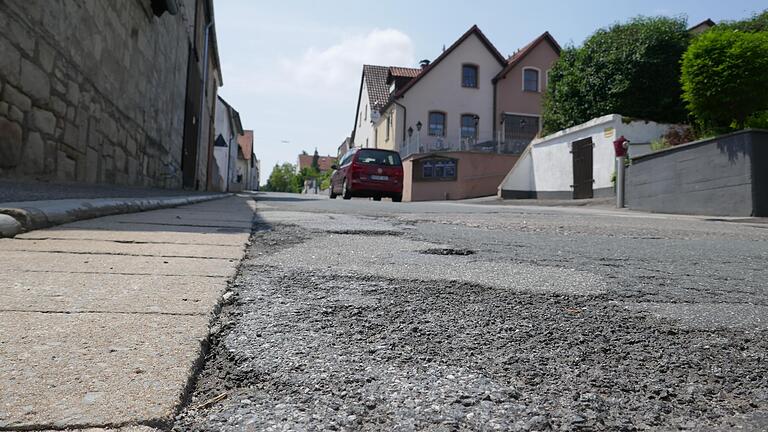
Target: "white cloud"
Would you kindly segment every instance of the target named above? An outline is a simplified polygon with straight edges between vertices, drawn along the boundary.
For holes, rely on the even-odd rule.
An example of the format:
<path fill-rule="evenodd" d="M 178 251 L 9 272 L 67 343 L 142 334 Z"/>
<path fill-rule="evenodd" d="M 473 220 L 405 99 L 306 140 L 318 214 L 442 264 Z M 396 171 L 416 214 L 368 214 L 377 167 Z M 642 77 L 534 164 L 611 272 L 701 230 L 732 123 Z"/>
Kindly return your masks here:
<path fill-rule="evenodd" d="M 349 36 L 333 46 L 322 49 L 311 47 L 299 58 L 290 59 L 284 58 L 280 63 L 283 78 L 298 92 L 328 95 L 338 92 L 346 92 L 357 88 L 363 64 L 395 65 L 412 66 L 415 56 L 413 43 L 410 37 L 401 31 L 393 29 L 375 29 L 367 34 Z"/>
<path fill-rule="evenodd" d="M 337 44 L 324 48 L 311 47 L 306 49 L 303 54 L 293 57 L 280 57 L 271 67 L 264 65 L 257 71 L 249 70 L 248 65 L 227 64 L 224 68 L 227 72 L 224 77 L 225 87 L 232 90 L 245 91 L 251 94 L 291 94 L 305 96 L 337 99 L 348 99 L 358 88 L 363 64 L 374 64 L 392 66 L 410 66 L 414 64 L 415 55 L 413 42 L 409 36 L 399 30 L 389 29 L 375 29 L 366 34 L 355 34 L 344 37 Z"/>

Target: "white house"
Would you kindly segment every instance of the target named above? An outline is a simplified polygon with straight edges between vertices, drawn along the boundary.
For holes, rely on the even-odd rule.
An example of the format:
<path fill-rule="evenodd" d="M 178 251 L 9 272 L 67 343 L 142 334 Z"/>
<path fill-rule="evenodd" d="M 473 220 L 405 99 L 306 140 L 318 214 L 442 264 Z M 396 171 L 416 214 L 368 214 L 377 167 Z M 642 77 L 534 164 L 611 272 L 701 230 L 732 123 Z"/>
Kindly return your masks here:
<path fill-rule="evenodd" d="M 379 111 L 386 103 L 389 97 L 386 81 L 390 67 L 373 65 L 364 65 L 362 74 L 355 119 L 355 123 L 351 137 L 352 146 L 357 147 L 374 147 L 374 138 L 373 123 L 378 119 Z"/>
<path fill-rule="evenodd" d="M 230 106 L 221 96 L 217 97 L 215 119 L 214 159 L 212 189 L 216 191 L 229 191 L 233 182 L 236 180 L 236 163 L 238 152 L 238 137 L 243 134 L 243 130 L 240 118 L 239 113 Z"/>
<path fill-rule="evenodd" d="M 659 124 L 654 122 L 625 118 L 620 115 L 613 114 L 597 118 L 583 124 L 572 127 L 542 138 L 533 140 L 499 186 L 498 196 L 507 199 L 535 198 L 564 199 L 575 199 L 612 196 L 614 194 L 613 181 L 616 161 L 613 141 L 622 135 L 630 141 L 629 156 L 638 156 L 649 152 L 650 142 L 663 136 L 673 125 Z"/>
<path fill-rule="evenodd" d="M 392 145 L 385 146 L 398 150 L 403 157 L 413 153 L 442 149 L 461 150 L 472 144 L 495 140 L 494 133 L 494 90 L 493 80 L 507 64 L 506 60 L 480 30 L 477 26 L 473 26 L 453 44 L 405 85 L 394 93 L 388 103 L 381 111 L 382 117 L 374 124 L 378 131 L 378 141 L 393 141 Z"/>

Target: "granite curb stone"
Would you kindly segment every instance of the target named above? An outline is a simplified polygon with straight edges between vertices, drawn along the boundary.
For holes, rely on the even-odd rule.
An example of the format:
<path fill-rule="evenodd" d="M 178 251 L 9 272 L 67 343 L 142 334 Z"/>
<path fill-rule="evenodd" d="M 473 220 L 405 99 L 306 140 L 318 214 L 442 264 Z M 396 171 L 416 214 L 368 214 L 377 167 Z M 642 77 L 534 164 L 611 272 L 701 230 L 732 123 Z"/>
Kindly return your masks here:
<path fill-rule="evenodd" d="M 232 194 L 212 194 L 206 195 L 179 197 L 123 198 L 75 199 L 40 201 L 12 202 L 0 204 L 0 237 L 13 237 L 21 233 L 77 221 L 112 215 L 147 211 L 200 203 L 230 196 Z"/>

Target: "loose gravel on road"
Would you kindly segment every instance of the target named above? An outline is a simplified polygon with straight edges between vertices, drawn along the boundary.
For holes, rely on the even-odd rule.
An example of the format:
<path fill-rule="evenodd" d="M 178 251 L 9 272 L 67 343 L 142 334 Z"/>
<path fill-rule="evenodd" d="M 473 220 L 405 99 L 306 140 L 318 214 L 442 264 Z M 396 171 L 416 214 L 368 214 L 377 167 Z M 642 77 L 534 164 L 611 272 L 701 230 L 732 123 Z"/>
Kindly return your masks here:
<path fill-rule="evenodd" d="M 684 274 L 675 274 L 668 254 L 696 255 L 684 241 L 684 227 L 661 239 L 637 239 L 614 254 L 615 236 L 597 235 L 597 228 L 572 224 L 561 231 L 491 230 L 485 217 L 454 218 L 450 223 L 392 217 L 374 218 L 275 210 L 260 213 L 264 223 L 257 232 L 213 332 L 211 351 L 187 408 L 178 416 L 174 430 L 216 431 L 263 430 L 434 430 L 768 430 L 768 340 L 764 323 L 766 308 L 764 254 L 765 242 L 751 244 L 743 234 L 717 244 L 746 259 L 732 281 L 707 281 L 706 264 L 701 278 L 690 264 L 680 264 Z M 422 253 L 431 249 L 473 250 L 472 254 Z M 712 266 L 714 259 L 704 254 L 698 261 Z M 700 242 L 713 241 L 720 234 L 710 233 Z M 635 231 L 617 227 L 616 235 Z M 666 242 L 662 251 L 652 241 Z M 547 225 L 528 215 L 539 227 Z"/>

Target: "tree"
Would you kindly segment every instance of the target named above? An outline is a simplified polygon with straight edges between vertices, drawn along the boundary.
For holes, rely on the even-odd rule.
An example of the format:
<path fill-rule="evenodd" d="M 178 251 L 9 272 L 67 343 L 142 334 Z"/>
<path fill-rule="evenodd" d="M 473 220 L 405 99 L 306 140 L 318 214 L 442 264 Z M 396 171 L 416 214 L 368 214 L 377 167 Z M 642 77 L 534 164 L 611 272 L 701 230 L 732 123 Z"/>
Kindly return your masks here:
<path fill-rule="evenodd" d="M 745 32 L 726 27 L 720 29 L 714 28 L 697 37 L 686 52 L 682 61 L 682 73 L 683 97 L 691 113 L 703 127 L 719 131 L 745 127 L 750 117 L 762 118 L 761 111 L 768 111 L 768 80 L 765 75 L 768 68 L 768 32 Z"/>
<path fill-rule="evenodd" d="M 714 28 L 718 30 L 725 30 L 727 29 L 745 32 L 764 32 L 768 31 L 768 10 L 766 10 L 761 13 L 755 14 L 749 19 L 737 21 L 728 21 L 720 23 Z"/>
<path fill-rule="evenodd" d="M 316 147 L 315 149 L 311 164 L 311 166 L 314 170 L 318 172 L 320 171 L 319 160 L 319 155 Z"/>
<path fill-rule="evenodd" d="M 550 72 L 547 94 L 544 99 L 543 121 L 545 132 L 552 132 L 588 121 L 593 118 L 613 113 L 660 122 L 678 123 L 686 120 L 686 111 L 681 100 L 680 69 L 679 62 L 689 43 L 690 38 L 685 20 L 680 18 L 652 17 L 637 17 L 626 23 L 599 30 L 587 39 L 582 47 L 566 47 Z"/>
<path fill-rule="evenodd" d="M 269 177 L 266 185 L 264 189 L 266 191 L 279 192 L 291 192 L 296 193 L 300 191 L 301 189 L 297 187 L 296 182 L 295 165 L 289 163 L 285 163 L 282 165 L 275 165 Z"/>

